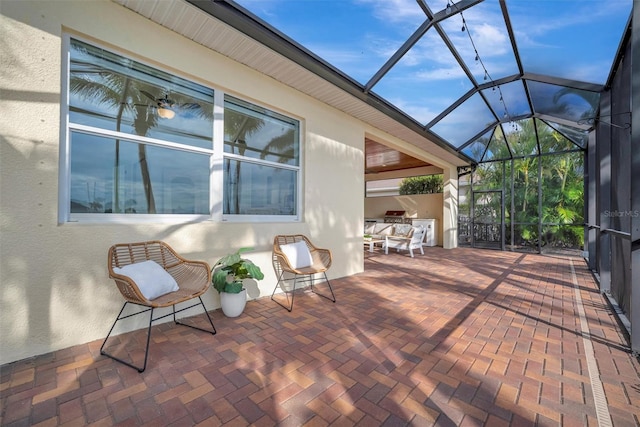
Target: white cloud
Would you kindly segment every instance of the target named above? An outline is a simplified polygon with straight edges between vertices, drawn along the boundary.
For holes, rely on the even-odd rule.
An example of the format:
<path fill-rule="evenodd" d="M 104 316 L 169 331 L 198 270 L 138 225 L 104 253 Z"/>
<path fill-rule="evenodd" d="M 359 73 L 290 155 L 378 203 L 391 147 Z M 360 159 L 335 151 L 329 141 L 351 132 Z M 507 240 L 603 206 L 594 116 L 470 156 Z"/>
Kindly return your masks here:
<path fill-rule="evenodd" d="M 462 78 L 466 78 L 466 76 L 460 67 L 456 65 L 456 66 L 436 68 L 431 70 L 421 70 L 414 75 L 419 79 L 427 81 L 438 81 L 455 79 Z"/>
<path fill-rule="evenodd" d="M 394 105 L 420 123 L 425 124 L 429 122 L 438 115 L 441 111 L 435 111 L 431 109 L 423 103 L 418 104 L 409 102 L 406 102 L 406 100 L 396 99 L 390 99 L 389 101 Z"/>
<path fill-rule="evenodd" d="M 355 4 L 369 5 L 373 10 L 373 15 L 380 20 L 384 22 L 401 23 L 414 23 L 416 26 L 425 21 L 426 17 L 418 5 L 415 0 L 354 0 Z"/>
<path fill-rule="evenodd" d="M 630 0 L 597 0 L 563 1 L 553 0 L 553 11 L 544 15 L 544 19 L 540 19 L 540 14 L 525 14 L 529 12 L 529 8 L 520 9 L 516 6 L 514 10 L 510 10 L 518 44 L 523 47 L 552 47 L 547 43 L 541 43 L 539 39 L 552 33 L 558 33 L 573 27 L 592 28 L 596 31 L 601 30 L 601 20 L 614 16 L 619 16 L 626 11 L 630 10 Z M 546 10 L 550 1 L 540 1 L 541 6 Z"/>
<path fill-rule="evenodd" d="M 473 28 L 473 38 L 477 48 L 483 57 L 503 55 L 508 52 L 511 48 L 508 36 L 505 32 L 494 26 L 485 23 L 481 25 Z"/>

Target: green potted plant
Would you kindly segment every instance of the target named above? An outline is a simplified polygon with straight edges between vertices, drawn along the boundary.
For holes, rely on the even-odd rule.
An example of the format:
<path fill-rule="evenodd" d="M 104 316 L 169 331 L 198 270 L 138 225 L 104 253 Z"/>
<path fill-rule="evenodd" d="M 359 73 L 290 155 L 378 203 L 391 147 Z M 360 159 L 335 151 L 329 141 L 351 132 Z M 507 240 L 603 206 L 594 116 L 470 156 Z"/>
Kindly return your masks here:
<path fill-rule="evenodd" d="M 218 260 L 212 268 L 212 282 L 213 286 L 220 294 L 221 307 L 224 314 L 228 317 L 237 317 L 242 313 L 246 304 L 246 290 L 243 285 L 243 279 L 250 279 L 261 280 L 265 277 L 259 266 L 255 265 L 251 260 L 242 258 L 241 253 L 250 251 L 254 248 L 241 248 L 234 253 L 229 254 Z"/>

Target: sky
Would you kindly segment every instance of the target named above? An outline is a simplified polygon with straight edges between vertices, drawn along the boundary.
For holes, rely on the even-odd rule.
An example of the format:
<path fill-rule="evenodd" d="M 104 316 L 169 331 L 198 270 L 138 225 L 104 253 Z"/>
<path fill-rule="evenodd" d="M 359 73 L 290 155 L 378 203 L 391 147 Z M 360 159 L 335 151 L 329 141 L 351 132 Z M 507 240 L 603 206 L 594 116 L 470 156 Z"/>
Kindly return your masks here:
<path fill-rule="evenodd" d="M 235 0 L 240 5 L 359 83 L 365 85 L 427 18 L 416 0 Z M 548 75 L 599 84 L 605 84 L 631 10 L 633 0 L 505 0 L 525 72 Z M 422 124 L 426 125 L 474 86 L 459 66 L 435 29 L 431 28 L 371 90 Z M 498 0 L 487 0 L 459 14 L 451 14 L 441 25 L 480 85 L 518 72 L 517 66 Z M 503 108 L 514 111 L 522 108 L 515 95 L 525 92 L 520 88 L 505 88 Z M 448 0 L 424 0 L 434 14 L 446 8 Z M 507 91 L 512 95 L 511 108 L 507 103 Z"/>

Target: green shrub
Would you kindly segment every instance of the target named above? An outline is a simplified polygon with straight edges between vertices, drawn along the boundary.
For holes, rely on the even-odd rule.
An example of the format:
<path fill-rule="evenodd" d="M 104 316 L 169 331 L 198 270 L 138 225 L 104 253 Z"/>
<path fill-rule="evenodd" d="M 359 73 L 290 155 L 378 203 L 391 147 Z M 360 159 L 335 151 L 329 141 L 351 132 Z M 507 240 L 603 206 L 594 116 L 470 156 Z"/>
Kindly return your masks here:
<path fill-rule="evenodd" d="M 443 193 L 443 177 L 440 173 L 439 175 L 429 175 L 406 178 L 401 182 L 399 190 L 400 195 L 419 194 Z"/>

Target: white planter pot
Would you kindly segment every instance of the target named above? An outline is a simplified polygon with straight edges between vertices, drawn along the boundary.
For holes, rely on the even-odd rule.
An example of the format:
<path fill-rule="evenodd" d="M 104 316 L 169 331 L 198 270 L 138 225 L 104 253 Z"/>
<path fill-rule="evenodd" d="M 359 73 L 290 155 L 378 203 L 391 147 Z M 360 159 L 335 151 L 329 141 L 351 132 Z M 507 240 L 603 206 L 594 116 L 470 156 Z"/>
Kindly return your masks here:
<path fill-rule="evenodd" d="M 241 292 L 236 294 L 224 292 L 220 293 L 221 308 L 224 314 L 228 317 L 238 317 L 243 311 L 246 305 L 247 297 L 247 292 L 245 288 Z"/>

